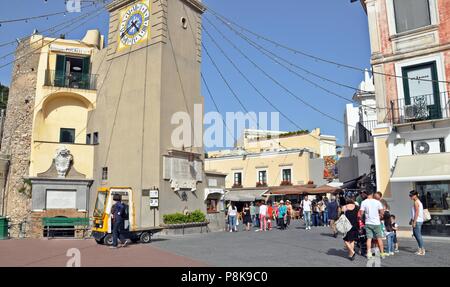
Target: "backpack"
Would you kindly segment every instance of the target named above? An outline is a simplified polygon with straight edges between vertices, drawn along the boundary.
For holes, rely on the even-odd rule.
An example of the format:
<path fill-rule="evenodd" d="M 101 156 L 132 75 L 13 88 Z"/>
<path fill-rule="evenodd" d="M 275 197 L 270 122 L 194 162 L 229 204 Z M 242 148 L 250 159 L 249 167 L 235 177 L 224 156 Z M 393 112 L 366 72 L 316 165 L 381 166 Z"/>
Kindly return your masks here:
<path fill-rule="evenodd" d="M 352 229 L 352 225 L 348 219 L 345 215 L 346 214 L 342 214 L 336 222 L 335 224 L 336 226 L 336 230 L 340 233 L 344 234 L 345 235 L 348 231 Z"/>
<path fill-rule="evenodd" d="M 127 220 L 129 219 L 128 210 L 128 206 L 122 203 L 117 203 L 113 206 L 112 211 L 113 215 L 116 211 L 116 209 L 118 209 L 117 212 L 121 217 L 122 219 Z"/>

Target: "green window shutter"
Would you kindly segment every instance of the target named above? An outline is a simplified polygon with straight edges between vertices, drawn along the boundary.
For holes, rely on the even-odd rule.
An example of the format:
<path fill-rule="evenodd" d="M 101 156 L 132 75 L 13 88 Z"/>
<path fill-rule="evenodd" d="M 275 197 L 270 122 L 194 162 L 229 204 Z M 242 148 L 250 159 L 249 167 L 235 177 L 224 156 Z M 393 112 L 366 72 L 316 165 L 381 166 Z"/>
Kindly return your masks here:
<path fill-rule="evenodd" d="M 82 88 L 89 89 L 90 87 L 90 65 L 90 57 L 85 57 L 84 59 L 83 57 L 82 72 Z"/>
<path fill-rule="evenodd" d="M 54 85 L 60 87 L 64 86 L 65 82 L 65 73 L 66 57 L 63 55 L 57 55 L 56 63 L 55 74 Z"/>

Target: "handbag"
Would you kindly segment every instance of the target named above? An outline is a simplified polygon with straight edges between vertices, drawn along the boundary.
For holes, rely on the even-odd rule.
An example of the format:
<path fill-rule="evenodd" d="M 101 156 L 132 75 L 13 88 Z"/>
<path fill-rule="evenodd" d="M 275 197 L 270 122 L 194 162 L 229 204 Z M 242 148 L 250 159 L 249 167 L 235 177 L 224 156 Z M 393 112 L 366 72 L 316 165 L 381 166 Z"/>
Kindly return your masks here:
<path fill-rule="evenodd" d="M 336 230 L 340 233 L 344 234 L 345 235 L 352 227 L 352 225 L 348 219 L 345 215 L 346 214 L 342 214 L 336 222 L 335 224 L 336 226 Z"/>
<path fill-rule="evenodd" d="M 428 209 L 423 209 L 423 215 L 424 221 L 428 221 L 432 219 L 431 215 Z"/>

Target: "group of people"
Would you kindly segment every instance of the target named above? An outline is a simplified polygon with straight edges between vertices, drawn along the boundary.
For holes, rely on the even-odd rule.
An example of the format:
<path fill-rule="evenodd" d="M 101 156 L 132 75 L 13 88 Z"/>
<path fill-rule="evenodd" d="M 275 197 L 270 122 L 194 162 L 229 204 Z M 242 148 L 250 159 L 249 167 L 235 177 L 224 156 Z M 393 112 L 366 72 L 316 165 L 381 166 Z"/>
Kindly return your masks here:
<path fill-rule="evenodd" d="M 354 261 L 357 246 L 361 255 L 365 255 L 369 259 L 379 252 L 381 258 L 394 255 L 399 252 L 399 247 L 397 235 L 398 225 L 396 222 L 396 216 L 390 212 L 390 208 L 387 202 L 382 198 L 382 194 L 379 191 L 374 193 L 367 191 L 362 193 L 356 198 L 347 196 L 345 205 L 341 206 L 341 211 L 351 224 L 351 228 L 345 235 L 343 239 L 347 250 L 349 259 Z M 419 199 L 417 191 L 412 190 L 409 195 L 413 203 L 411 211 L 411 223 L 414 236 L 418 244 L 418 250 L 415 254 L 421 256 L 425 255 L 421 230 L 424 219 L 424 215 L 423 206 Z M 387 243 L 385 249 L 384 239 Z"/>
<path fill-rule="evenodd" d="M 245 203 L 241 211 L 239 211 L 234 202 L 231 201 L 227 209 L 226 218 L 226 230 L 230 232 L 238 232 L 238 226 L 241 222 L 245 231 L 250 231 L 251 227 L 255 227 L 257 231 L 266 231 L 271 230 L 276 226 L 283 231 L 285 229 L 290 225 L 291 219 L 295 216 L 293 207 L 289 199 L 285 202 L 281 200 L 278 202 L 271 202 L 259 201 L 255 203 Z"/>
<path fill-rule="evenodd" d="M 305 223 L 305 229 L 310 231 L 312 226 L 329 226 L 333 229 L 333 234 L 336 238 L 337 232 L 334 224 L 338 217 L 339 205 L 336 200 L 335 196 L 332 196 L 330 201 L 327 197 L 319 197 L 314 200 L 310 200 L 308 196 L 305 196 L 300 205 L 301 214 L 303 215 L 303 219 Z"/>
<path fill-rule="evenodd" d="M 290 201 L 268 202 L 245 203 L 244 207 L 239 211 L 235 204 L 231 202 L 227 209 L 226 221 L 227 231 L 234 232 L 238 230 L 237 226 L 242 222 L 244 230 L 248 231 L 255 226 L 257 232 L 271 230 L 275 225 L 282 230 L 286 229 L 293 218 L 302 218 L 305 225 L 305 230 L 311 230 L 312 226 L 329 226 L 332 232 L 333 237 L 337 238 L 338 234 L 336 223 L 343 214 L 350 223 L 352 228 L 345 234 L 343 240 L 350 260 L 354 260 L 358 248 L 358 253 L 370 259 L 377 253 L 383 258 L 394 255 L 399 252 L 399 245 L 397 236 L 398 226 L 395 215 L 390 212 L 390 206 L 382 197 L 382 192 L 363 191 L 357 195 L 347 195 L 331 196 L 329 201 L 327 197 L 316 197 L 313 201 L 306 195 L 297 208 L 299 212 L 297 213 Z M 417 191 L 412 190 L 409 195 L 413 203 L 411 210 L 411 223 L 413 234 L 419 248 L 415 254 L 421 256 L 426 255 L 421 231 L 424 220 L 424 208 Z"/>

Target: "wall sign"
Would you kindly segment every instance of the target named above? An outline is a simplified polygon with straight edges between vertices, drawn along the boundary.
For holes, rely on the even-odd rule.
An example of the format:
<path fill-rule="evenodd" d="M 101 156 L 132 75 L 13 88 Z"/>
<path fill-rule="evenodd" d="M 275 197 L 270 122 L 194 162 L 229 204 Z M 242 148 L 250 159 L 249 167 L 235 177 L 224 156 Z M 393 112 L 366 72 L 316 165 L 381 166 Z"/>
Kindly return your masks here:
<path fill-rule="evenodd" d="M 150 190 L 149 192 L 150 198 L 159 198 L 159 190 Z"/>
<path fill-rule="evenodd" d="M 76 54 L 91 55 L 91 51 L 90 49 L 74 47 L 68 47 L 54 44 L 50 44 L 50 50 L 53 51 L 59 52 Z"/>
<path fill-rule="evenodd" d="M 150 198 L 150 207 L 159 207 L 159 199 L 155 198 Z"/>

